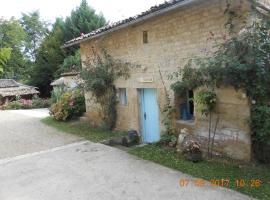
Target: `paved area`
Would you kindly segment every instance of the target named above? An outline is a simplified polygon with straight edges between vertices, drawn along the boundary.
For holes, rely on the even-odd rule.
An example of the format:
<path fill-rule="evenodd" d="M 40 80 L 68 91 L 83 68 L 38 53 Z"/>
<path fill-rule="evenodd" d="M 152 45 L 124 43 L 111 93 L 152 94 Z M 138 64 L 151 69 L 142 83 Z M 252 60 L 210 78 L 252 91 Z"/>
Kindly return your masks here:
<path fill-rule="evenodd" d="M 0 159 L 6 158 L 29 153 L 34 152 L 40 151 L 56 147 L 75 142 L 81 139 L 72 135 L 62 133 L 52 128 L 47 126 L 40 122 L 41 118 L 48 116 L 48 109 L 37 109 L 35 110 L 24 110 L 4 111 L 0 111 Z"/>
<path fill-rule="evenodd" d="M 249 199 L 248 197 L 233 191 L 209 186 L 200 188 L 196 187 L 191 184 L 186 187 L 179 188 L 179 179 L 191 179 L 193 178 L 181 173 L 161 166 L 154 163 L 142 160 L 128 154 L 118 149 L 102 145 L 84 141 L 80 141 L 69 144 L 75 139 L 70 136 L 66 136 L 52 129 L 43 126 L 37 119 L 30 116 L 9 112 L 0 112 L 0 137 L 2 137 L 2 130 L 11 132 L 9 138 L 4 133 L 5 140 L 1 139 L 1 144 L 0 155 L 5 145 L 9 150 L 12 145 L 16 149 L 12 142 L 16 142 L 20 147 L 17 152 L 14 150 L 9 153 L 3 153 L 5 158 L 0 160 L 0 200 L 168 200 L 228 200 L 245 200 Z M 28 149 L 28 153 L 23 154 L 22 146 Z M 8 144 L 3 141 L 13 137 Z M 19 145 L 23 138 L 25 140 L 23 145 Z M 11 157 L 6 155 L 14 155 L 18 153 L 18 156 Z M 27 139 L 27 135 L 34 138 Z M 42 148 L 36 147 L 42 144 Z M 20 140 L 15 139 L 20 136 Z M 37 142 L 37 146 L 32 144 Z M 57 142 L 51 141 L 55 139 Z M 27 148 L 27 140 L 29 144 Z M 27 122 L 28 125 L 23 124 Z"/>

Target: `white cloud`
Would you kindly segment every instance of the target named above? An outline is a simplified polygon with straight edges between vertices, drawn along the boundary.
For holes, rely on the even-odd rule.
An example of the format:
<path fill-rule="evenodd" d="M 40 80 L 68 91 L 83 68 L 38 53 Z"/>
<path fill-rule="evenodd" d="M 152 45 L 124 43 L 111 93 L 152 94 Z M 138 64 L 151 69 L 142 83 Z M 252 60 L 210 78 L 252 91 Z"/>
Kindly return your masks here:
<path fill-rule="evenodd" d="M 69 15 L 72 9 L 76 8 L 80 4 L 81 0 L 0 0 L 2 1 L 0 9 L 0 16 L 3 16 L 5 18 L 9 18 L 13 16 L 20 18 L 22 12 L 26 13 L 35 10 L 39 10 L 43 19 L 47 21 L 53 22 L 56 17 L 65 17 Z M 164 2 L 164 0 L 138 0 L 134 1 L 120 0 L 88 0 L 89 5 L 93 7 L 98 13 L 102 12 L 106 19 L 112 22 L 120 20 L 137 14 L 141 12 L 146 10 L 152 6 Z"/>

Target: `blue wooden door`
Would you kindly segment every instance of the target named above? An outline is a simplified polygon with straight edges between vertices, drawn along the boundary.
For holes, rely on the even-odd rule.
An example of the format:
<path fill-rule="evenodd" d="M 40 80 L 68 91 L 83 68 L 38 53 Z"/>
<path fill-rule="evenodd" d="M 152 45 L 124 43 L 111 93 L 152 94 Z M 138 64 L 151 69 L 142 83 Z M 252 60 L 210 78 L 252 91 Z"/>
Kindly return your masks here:
<path fill-rule="evenodd" d="M 143 140 L 144 143 L 149 143 L 156 142 L 160 140 L 160 135 L 159 114 L 159 110 L 157 100 L 157 94 L 156 89 L 142 89 L 140 90 L 141 104 L 141 125 Z"/>

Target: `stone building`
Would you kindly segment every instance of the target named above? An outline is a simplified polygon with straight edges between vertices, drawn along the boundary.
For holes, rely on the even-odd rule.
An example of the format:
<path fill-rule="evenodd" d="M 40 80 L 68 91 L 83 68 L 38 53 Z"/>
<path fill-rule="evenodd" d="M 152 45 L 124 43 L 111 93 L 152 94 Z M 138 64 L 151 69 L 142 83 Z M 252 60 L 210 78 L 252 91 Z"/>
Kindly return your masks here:
<path fill-rule="evenodd" d="M 67 91 L 69 90 L 73 90 L 79 87 L 79 81 L 80 83 L 79 77 L 79 73 L 75 71 L 71 71 L 71 72 L 62 73 L 60 78 L 55 80 L 50 84 L 53 88 L 55 90 L 63 90 Z"/>
<path fill-rule="evenodd" d="M 153 7 L 149 10 L 137 16 L 109 25 L 65 43 L 64 47 L 80 44 L 83 67 L 87 67 L 87 63 L 91 60 L 93 47 L 96 51 L 105 48 L 114 58 L 140 66 L 132 71 L 128 80 L 120 79 L 116 81 L 115 85 L 118 89 L 119 96 L 118 115 L 116 128 L 124 130 L 136 129 L 141 135 L 144 143 L 158 141 L 164 131 L 162 110 L 165 103 L 165 94 L 164 85 L 169 90 L 169 94 L 177 111 L 175 117 L 174 123 L 178 130 L 186 128 L 190 134 L 196 135 L 204 141 L 208 136 L 208 121 L 197 112 L 196 105 L 187 101 L 197 91 L 188 91 L 186 96 L 179 97 L 169 88 L 173 82 L 166 77 L 179 69 L 190 57 L 201 55 L 204 50 L 211 48 L 213 44 L 207 39 L 212 35 L 219 36 L 226 35 L 227 31 L 224 26 L 228 19 L 224 12 L 226 5 L 226 0 L 175 0 Z M 217 88 L 218 100 L 217 113 L 220 118 L 215 145 L 215 152 L 236 159 L 249 161 L 251 157 L 251 139 L 249 126 L 247 120 L 250 115 L 250 105 L 248 99 L 242 91 L 236 91 L 232 88 Z M 91 100 L 91 94 L 86 92 L 87 112 L 91 122 L 96 122 L 99 117 L 97 107 Z M 241 12 L 250 12 L 248 1 L 244 1 Z M 235 1 L 235 7 L 241 1 Z"/>

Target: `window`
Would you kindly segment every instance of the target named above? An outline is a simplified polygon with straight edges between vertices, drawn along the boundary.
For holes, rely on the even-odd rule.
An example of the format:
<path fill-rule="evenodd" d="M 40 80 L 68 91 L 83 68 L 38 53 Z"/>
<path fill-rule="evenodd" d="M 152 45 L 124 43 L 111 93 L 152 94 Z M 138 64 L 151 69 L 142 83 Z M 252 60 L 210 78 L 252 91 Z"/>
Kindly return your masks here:
<path fill-rule="evenodd" d="M 125 106 L 127 106 L 128 101 L 127 100 L 127 92 L 126 88 L 119 88 L 118 91 L 118 97 L 120 105 Z"/>
<path fill-rule="evenodd" d="M 177 113 L 177 120 L 190 121 L 194 120 L 194 92 L 191 90 L 187 91 L 186 90 L 186 94 L 181 96 L 177 95 L 175 98 L 175 102 Z"/>
<path fill-rule="evenodd" d="M 144 44 L 148 43 L 148 31 L 143 31 L 143 42 Z"/>

